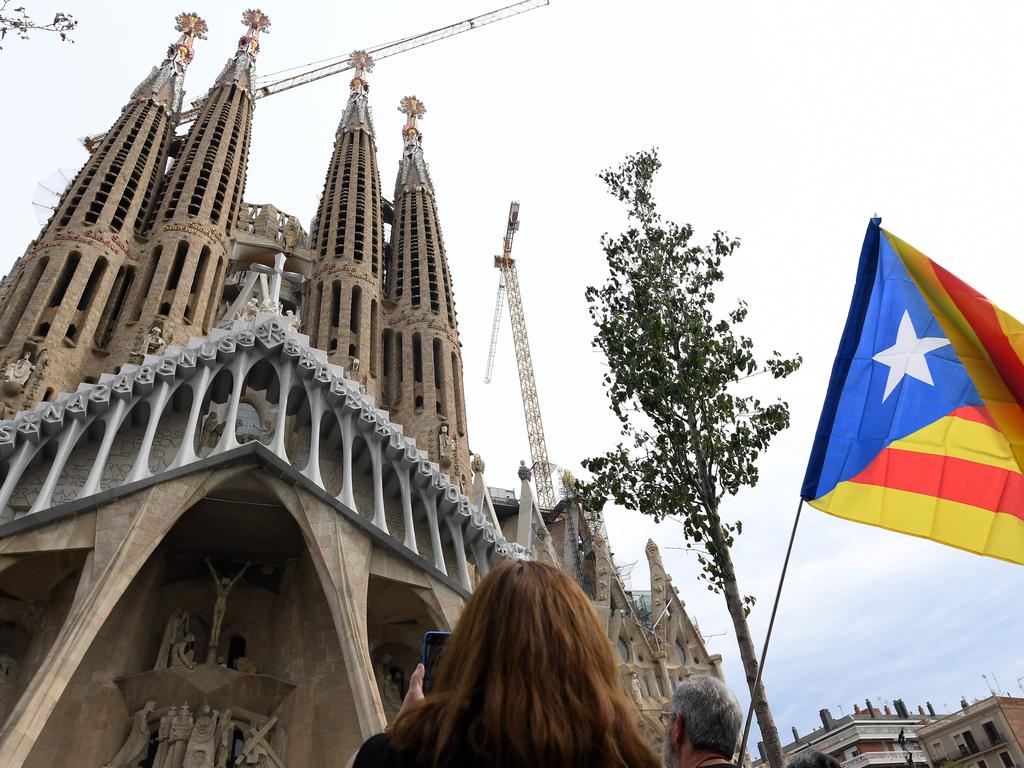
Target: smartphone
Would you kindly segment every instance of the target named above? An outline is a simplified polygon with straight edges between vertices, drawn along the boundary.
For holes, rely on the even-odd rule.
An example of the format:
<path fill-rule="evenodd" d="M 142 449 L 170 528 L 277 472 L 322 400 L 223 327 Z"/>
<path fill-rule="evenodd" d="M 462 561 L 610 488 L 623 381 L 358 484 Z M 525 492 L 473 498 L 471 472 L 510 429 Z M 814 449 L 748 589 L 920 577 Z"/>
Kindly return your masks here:
<path fill-rule="evenodd" d="M 422 661 L 425 668 L 425 674 L 423 684 L 423 690 L 425 694 L 430 692 L 436 677 L 437 668 L 446 643 L 452 633 L 445 631 L 431 631 L 424 634 Z"/>

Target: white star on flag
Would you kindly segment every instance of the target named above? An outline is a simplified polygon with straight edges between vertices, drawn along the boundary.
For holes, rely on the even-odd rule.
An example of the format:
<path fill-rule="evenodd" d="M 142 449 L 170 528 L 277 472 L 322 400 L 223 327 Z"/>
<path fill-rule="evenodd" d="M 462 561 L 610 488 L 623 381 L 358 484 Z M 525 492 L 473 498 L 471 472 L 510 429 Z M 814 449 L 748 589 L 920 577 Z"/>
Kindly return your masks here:
<path fill-rule="evenodd" d="M 890 347 L 874 355 L 872 360 L 887 366 L 889 370 L 883 398 L 883 403 L 906 375 L 930 385 L 935 386 L 925 356 L 930 352 L 950 344 L 948 339 L 937 337 L 918 338 L 910 317 L 909 312 L 905 310 L 900 322 L 895 343 Z"/>

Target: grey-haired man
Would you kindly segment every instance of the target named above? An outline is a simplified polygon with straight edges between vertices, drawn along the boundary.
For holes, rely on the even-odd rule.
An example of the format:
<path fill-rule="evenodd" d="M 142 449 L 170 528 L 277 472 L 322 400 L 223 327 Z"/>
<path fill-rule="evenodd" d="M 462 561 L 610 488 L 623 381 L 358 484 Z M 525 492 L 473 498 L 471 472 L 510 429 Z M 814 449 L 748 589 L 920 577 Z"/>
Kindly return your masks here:
<path fill-rule="evenodd" d="M 670 720 L 663 749 L 663 760 L 667 768 L 707 768 L 731 766 L 731 762 L 739 736 L 742 714 L 738 701 L 726 685 L 717 679 L 706 675 L 696 675 L 683 680 L 672 694 L 670 709 Z"/>

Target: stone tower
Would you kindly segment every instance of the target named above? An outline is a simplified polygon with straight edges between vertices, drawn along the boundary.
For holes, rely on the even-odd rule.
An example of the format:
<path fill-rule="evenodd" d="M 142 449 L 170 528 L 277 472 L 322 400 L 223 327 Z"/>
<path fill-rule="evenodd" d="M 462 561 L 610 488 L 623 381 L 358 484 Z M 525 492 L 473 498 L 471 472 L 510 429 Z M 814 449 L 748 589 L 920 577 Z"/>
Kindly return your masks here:
<path fill-rule="evenodd" d="M 383 403 L 409 434 L 440 463 L 443 471 L 470 488 L 470 466 L 462 378 L 462 360 L 451 281 L 437 211 L 434 190 L 423 152 L 422 136 L 416 122 L 425 114 L 424 104 L 413 96 L 403 98 L 399 110 L 407 116 L 403 130 L 404 148 L 396 183 L 390 259 L 387 269 L 387 305 L 385 328 L 382 339 L 382 392 L 387 393 Z"/>
<path fill-rule="evenodd" d="M 114 331 L 113 349 L 122 356 L 139 349 L 148 331 L 159 327 L 163 342 L 184 343 L 190 336 L 203 336 L 212 328 L 230 256 L 229 239 L 242 204 L 248 155 L 253 107 L 252 91 L 260 32 L 267 32 L 270 20 L 259 10 L 251 10 L 242 15 L 248 31 L 240 38 L 235 55 L 229 60 L 200 105 L 199 112 L 162 187 L 161 197 L 150 222 L 151 236 L 140 259 L 140 274 L 130 298 L 131 318 Z"/>
<path fill-rule="evenodd" d="M 183 13 L 176 20 L 180 38 L 169 47 L 166 59 L 141 82 L 113 125 L 103 136 L 87 162 L 68 187 L 50 220 L 11 273 L 0 318 L 0 354 L 7 367 L 16 366 L 15 374 L 6 376 L 2 392 L 3 408 L 9 413 L 49 398 L 56 392 L 71 390 L 85 377 L 95 376 L 105 365 L 114 329 L 124 321 L 125 298 L 136 281 L 137 247 L 155 200 L 181 108 L 185 69 L 194 56 L 194 38 L 205 38 L 206 23 L 196 15 Z"/>
<path fill-rule="evenodd" d="M 316 261 L 309 289 L 305 322 L 311 343 L 327 352 L 330 360 L 345 367 L 350 377 L 363 383 L 367 393 L 376 398 L 380 396 L 380 322 L 384 260 L 383 214 L 375 135 L 368 99 L 369 85 L 365 75 L 373 69 L 373 59 L 364 51 L 355 51 L 351 57 L 355 68 L 349 99 L 337 130 L 335 143 L 312 233 L 312 247 Z"/>

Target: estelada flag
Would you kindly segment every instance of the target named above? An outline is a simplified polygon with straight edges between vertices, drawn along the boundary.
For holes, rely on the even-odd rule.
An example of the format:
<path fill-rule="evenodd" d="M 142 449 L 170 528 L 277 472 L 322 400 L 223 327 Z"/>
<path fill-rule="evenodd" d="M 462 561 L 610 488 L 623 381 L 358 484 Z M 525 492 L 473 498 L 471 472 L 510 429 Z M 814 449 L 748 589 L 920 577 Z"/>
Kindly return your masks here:
<path fill-rule="evenodd" d="M 835 516 L 933 540 L 972 552 L 1024 565 L 1024 325 L 905 242 L 882 229 L 878 218 L 871 220 L 863 244 L 852 303 L 834 366 L 801 494 L 814 507 Z"/>

